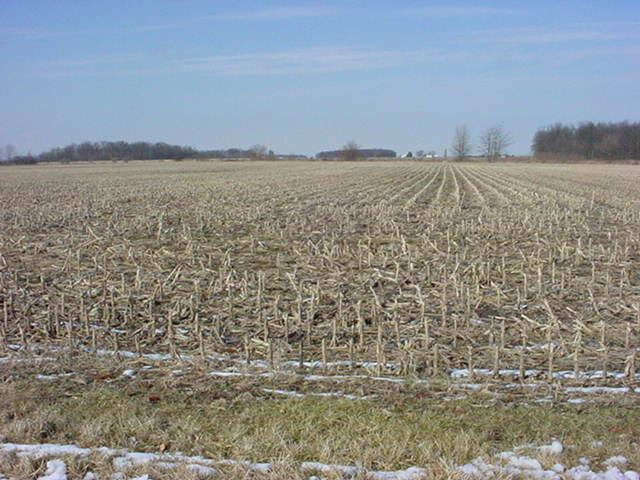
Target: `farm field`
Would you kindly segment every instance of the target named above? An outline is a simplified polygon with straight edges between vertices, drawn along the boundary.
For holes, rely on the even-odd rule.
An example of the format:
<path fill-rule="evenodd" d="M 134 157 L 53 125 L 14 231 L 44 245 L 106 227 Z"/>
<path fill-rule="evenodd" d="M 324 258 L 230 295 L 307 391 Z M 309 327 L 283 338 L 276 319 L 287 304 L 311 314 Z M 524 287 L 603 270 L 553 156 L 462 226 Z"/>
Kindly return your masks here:
<path fill-rule="evenodd" d="M 2 168 L 0 177 L 0 450 L 13 459 L 15 473 L 48 467 L 42 458 L 17 461 L 9 444 L 55 443 L 149 452 L 178 452 L 210 458 L 230 478 L 309 478 L 314 472 L 324 478 L 422 478 L 424 468 L 433 479 L 474 473 L 460 465 L 534 442 L 545 472 L 565 454 L 567 467 L 578 465 L 580 456 L 593 459 L 593 471 L 608 470 L 607 458 L 624 454 L 628 470 L 640 471 L 640 166 L 395 162 L 146 162 Z M 79 479 L 100 462 L 86 459 L 66 461 Z M 353 471 L 298 467 L 301 461 L 360 467 Z M 219 464 L 224 459 L 253 462 L 285 462 L 268 470 L 245 464 Z M 203 469 L 177 470 L 174 478 L 213 474 Z M 157 472 L 129 464 L 131 475 Z M 572 479 L 569 469 L 554 474 Z"/>

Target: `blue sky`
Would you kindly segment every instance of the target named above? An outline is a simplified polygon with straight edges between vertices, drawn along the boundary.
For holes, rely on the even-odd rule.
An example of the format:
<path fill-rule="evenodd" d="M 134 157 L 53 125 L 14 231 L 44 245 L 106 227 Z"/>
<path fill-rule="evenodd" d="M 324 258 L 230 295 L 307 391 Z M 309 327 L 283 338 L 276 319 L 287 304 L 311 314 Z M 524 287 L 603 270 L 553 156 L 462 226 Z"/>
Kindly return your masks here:
<path fill-rule="evenodd" d="M 20 154 L 87 140 L 163 141 L 202 148 L 248 147 L 259 142 L 280 153 L 314 154 L 320 150 L 339 148 L 351 138 L 364 147 L 394 148 L 399 154 L 420 149 L 441 151 L 450 145 L 456 125 L 467 124 L 476 140 L 483 129 L 500 123 L 513 134 L 512 154 L 528 153 L 535 129 L 556 122 L 640 120 L 640 4 L 639 0 L 495 1 L 347 1 L 56 0 L 0 0 L 0 145 L 13 144 Z"/>

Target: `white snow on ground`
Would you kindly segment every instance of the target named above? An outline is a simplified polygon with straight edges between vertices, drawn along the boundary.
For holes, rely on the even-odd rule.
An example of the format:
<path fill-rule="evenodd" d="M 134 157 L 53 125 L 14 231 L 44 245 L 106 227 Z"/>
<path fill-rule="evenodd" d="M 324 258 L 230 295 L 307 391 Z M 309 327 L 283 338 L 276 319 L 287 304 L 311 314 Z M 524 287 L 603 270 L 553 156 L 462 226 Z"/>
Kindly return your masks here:
<path fill-rule="evenodd" d="M 265 392 L 270 393 L 301 398 L 309 396 L 324 397 L 336 397 L 355 400 L 363 400 L 377 397 L 374 395 L 364 396 L 360 396 L 349 394 L 345 394 L 342 392 L 318 392 L 302 393 L 294 391 L 289 391 L 276 389 L 262 388 L 261 390 Z"/>
<path fill-rule="evenodd" d="M 428 384 L 432 381 L 421 379 L 409 379 L 371 376 L 363 375 L 315 375 L 301 374 L 291 371 L 282 371 L 281 374 L 295 375 L 306 381 L 325 381 L 341 382 L 351 380 L 361 380 L 363 379 L 371 381 L 407 384 Z M 627 393 L 632 390 L 628 387 L 605 387 L 597 386 L 595 387 L 561 387 L 560 390 L 566 393 L 582 393 L 586 394 L 595 393 Z M 222 377 L 236 377 L 271 378 L 277 375 L 272 372 L 254 373 L 230 371 L 211 371 L 207 375 Z M 482 389 L 485 385 L 478 383 L 455 383 L 450 386 L 460 388 L 464 388 L 477 390 Z M 507 388 L 517 388 L 528 387 L 533 388 L 542 386 L 539 384 L 513 384 L 502 385 Z M 569 403 L 581 403 L 585 400 L 579 399 L 574 399 Z M 634 393 L 640 393 L 640 387 L 632 389 Z"/>
<path fill-rule="evenodd" d="M 469 463 L 461 466 L 457 470 L 468 478 L 481 480 L 503 475 L 513 476 L 519 478 L 542 480 L 640 480 L 640 474 L 635 471 L 622 471 L 628 464 L 628 460 L 621 456 L 612 457 L 604 462 L 603 466 L 607 468 L 600 471 L 591 470 L 589 459 L 580 459 L 580 465 L 570 468 L 558 462 L 546 470 L 538 459 L 518 454 L 512 451 L 507 451 L 495 455 L 489 462 L 477 457 Z M 537 447 L 531 445 L 514 449 L 519 451 L 528 449 L 559 458 L 565 447 L 559 441 L 555 440 L 551 444 Z"/>
<path fill-rule="evenodd" d="M 64 373 L 64 374 L 44 375 L 40 374 L 36 374 L 34 378 L 41 380 L 54 380 L 58 379 L 56 378 L 73 376 L 75 374 L 73 373 Z"/>
<path fill-rule="evenodd" d="M 582 379 L 586 380 L 601 379 L 605 377 L 610 378 L 621 379 L 626 377 L 625 372 L 604 372 L 601 370 L 591 370 L 579 372 L 577 374 L 573 371 L 564 370 L 553 372 L 553 379 Z M 473 370 L 473 375 L 482 375 L 486 376 L 490 375 L 509 376 L 520 376 L 520 370 L 516 369 L 501 369 L 496 372 L 492 369 L 478 368 Z M 450 376 L 457 378 L 469 377 L 471 374 L 470 369 L 465 368 L 461 369 L 453 369 L 449 371 Z M 523 371 L 524 377 L 541 376 L 546 376 L 547 372 L 543 370 L 531 369 Z M 640 379 L 640 374 L 636 374 L 635 378 Z"/>
<path fill-rule="evenodd" d="M 542 452 L 554 454 L 560 454 L 562 453 L 564 448 L 560 441 L 556 440 L 552 441 L 550 445 L 545 445 L 538 448 Z"/>
<path fill-rule="evenodd" d="M 615 455 L 602 463 L 602 471 L 592 470 L 589 459 L 581 458 L 578 466 L 568 467 L 559 462 L 565 449 L 560 441 L 554 439 L 550 444 L 541 446 L 527 445 L 497 454 L 488 460 L 477 458 L 464 465 L 457 467 L 457 472 L 468 478 L 481 480 L 503 475 L 507 475 L 525 479 L 544 480 L 640 480 L 640 474 L 636 471 L 630 470 L 624 471 L 630 462 L 624 457 Z M 24 445 L 5 443 L 0 445 L 0 452 L 14 453 L 19 457 L 38 459 L 52 458 L 47 463 L 47 472 L 37 480 L 68 480 L 66 464 L 62 460 L 54 458 L 62 456 L 86 459 L 93 453 L 111 459 L 112 466 L 119 472 L 113 476 L 113 480 L 127 480 L 125 474 L 128 468 L 141 465 L 148 465 L 167 470 L 183 466 L 198 473 L 204 478 L 218 475 L 217 467 L 230 466 L 240 466 L 257 473 L 268 473 L 278 464 L 268 463 L 256 463 L 234 460 L 213 460 L 198 456 L 187 456 L 169 453 L 162 454 L 134 452 L 123 449 L 100 448 L 92 449 L 81 448 L 73 445 L 58 445 L 52 444 Z M 418 480 L 427 478 L 427 469 L 416 467 L 395 471 L 366 471 L 359 467 L 342 465 L 331 465 L 318 462 L 302 462 L 297 466 L 303 474 L 339 475 L 346 479 L 358 476 L 368 480 Z M 537 459 L 518 452 L 529 451 L 540 454 L 546 459 L 545 463 L 554 465 L 547 468 Z M 89 471 L 83 480 L 95 480 L 95 475 Z M 128 480 L 151 480 L 150 476 L 144 475 Z M 0 471 L 0 480 L 5 479 Z"/>
<path fill-rule="evenodd" d="M 141 358 L 158 361 L 176 359 L 189 362 L 194 361 L 194 357 L 186 354 L 139 354 L 135 352 L 123 350 L 109 350 L 103 349 L 93 350 L 82 345 L 79 349 L 86 353 L 91 353 L 102 356 L 121 356 L 127 358 Z M 369 369 L 380 367 L 391 369 L 396 369 L 397 365 L 392 363 L 337 361 L 331 362 L 308 361 L 301 363 L 303 367 L 313 369 L 343 367 L 357 367 Z M 623 372 L 592 370 L 577 372 L 565 370 L 552 373 L 554 379 L 597 379 L 608 378 L 621 379 L 628 376 Z M 268 361 L 258 360 L 252 360 L 248 363 L 242 359 L 216 355 L 207 355 L 208 359 L 221 362 L 260 368 L 295 368 L 301 364 L 297 361 L 286 361 L 271 365 Z M 473 375 L 519 376 L 521 372 L 517 369 L 501 369 L 496 372 L 492 369 L 478 368 L 473 370 Z M 15 351 L 30 350 L 30 351 L 45 350 L 55 352 L 64 350 L 64 348 L 53 345 L 42 345 L 27 347 L 11 343 L 8 348 Z M 472 375 L 468 368 L 448 370 L 452 378 L 462 378 Z M 543 376 L 548 372 L 542 370 L 530 369 L 524 371 L 524 377 Z M 635 378 L 640 380 L 640 373 L 636 373 Z"/>
<path fill-rule="evenodd" d="M 542 350 L 550 348 L 555 348 L 559 346 L 557 343 L 553 342 L 549 343 L 543 344 L 536 344 L 527 346 L 517 345 L 513 347 L 514 349 L 519 350 Z"/>
<path fill-rule="evenodd" d="M 50 357 L 36 357 L 26 358 L 4 357 L 0 357 L 0 364 L 7 363 L 32 363 L 43 362 L 54 361 L 57 359 Z"/>
<path fill-rule="evenodd" d="M 59 460 L 51 460 L 47 462 L 47 469 L 44 476 L 39 477 L 38 480 L 67 480 L 67 470 L 66 465 L 63 461 Z"/>
<path fill-rule="evenodd" d="M 294 375 L 310 382 L 323 380 L 337 382 L 352 380 L 363 380 L 401 384 L 426 384 L 433 383 L 429 380 L 386 377 L 353 374 L 349 375 L 329 375 L 303 374 L 290 370 L 281 370 L 278 374 Z M 592 386 L 590 387 L 559 387 L 559 390 L 565 393 L 590 394 L 607 393 L 620 394 L 632 392 L 640 395 L 640 387 L 618 387 Z M 255 373 L 232 371 L 211 371 L 207 375 L 221 377 L 235 377 L 274 378 L 278 373 L 272 372 Z M 34 379 L 51 381 L 63 377 L 73 376 L 75 373 L 64 373 L 62 374 L 35 374 Z M 362 399 L 371 398 L 371 396 L 362 397 L 329 392 L 308 394 L 318 396 L 336 396 L 354 399 Z M 506 388 L 522 388 L 527 387 L 532 388 L 541 387 L 540 383 L 512 383 L 501 385 Z M 486 385 L 479 383 L 457 383 L 450 385 L 454 387 L 479 390 Z M 134 379 L 138 372 L 132 369 L 127 369 L 121 372 L 122 377 Z M 466 378 L 466 370 L 454 371 L 454 378 Z M 568 399 L 567 402 L 577 404 L 587 401 L 579 398 Z M 297 392 L 290 392 L 290 396 L 306 396 L 302 394 L 293 395 Z M 181 374 L 183 370 L 174 370 L 174 374 Z M 151 369 L 151 366 L 143 366 L 143 370 Z"/>
<path fill-rule="evenodd" d="M 271 463 L 256 463 L 233 460 L 213 460 L 198 456 L 185 456 L 178 453 L 169 453 L 161 454 L 137 452 L 131 452 L 125 449 L 114 449 L 106 448 L 86 449 L 72 445 L 38 444 L 32 445 L 5 443 L 0 443 L 0 452 L 13 453 L 20 457 L 39 459 L 63 456 L 84 459 L 88 458 L 92 453 L 111 458 L 112 467 L 123 474 L 118 478 L 124 479 L 128 478 L 124 474 L 128 468 L 141 465 L 151 465 L 158 468 L 169 470 L 182 466 L 200 473 L 203 477 L 214 476 L 219 472 L 215 467 L 228 466 L 241 466 L 251 471 L 266 473 L 278 465 Z M 339 465 L 332 465 L 316 462 L 302 462 L 298 467 L 301 472 L 307 474 L 318 472 L 325 474 L 339 474 L 345 478 L 351 478 L 361 474 L 368 480 L 417 480 L 426 478 L 426 470 L 418 467 L 412 467 L 405 470 L 393 471 L 366 471 L 360 467 Z M 69 480 L 66 474 L 66 464 L 57 458 L 48 462 L 47 476 L 38 478 L 41 480 Z M 93 478 L 89 475 L 86 480 Z M 149 478 L 144 476 L 137 479 Z M 137 480 L 132 478 L 128 480 Z"/>
<path fill-rule="evenodd" d="M 225 370 L 211 371 L 207 375 L 221 377 L 238 377 L 271 378 L 282 374 L 295 376 L 309 382 L 320 381 L 342 382 L 352 380 L 364 380 L 397 384 L 431 384 L 432 380 L 422 379 L 389 377 L 360 374 L 347 374 L 323 375 L 297 372 L 291 369 L 282 369 L 277 372 L 240 372 L 237 365 L 247 366 L 243 360 L 213 355 L 208 355 L 210 360 L 233 364 Z M 640 387 L 619 387 L 597 386 L 582 387 L 558 386 L 555 390 L 568 394 L 618 394 L 631 393 L 640 394 Z M 472 376 L 489 376 L 496 375 L 517 377 L 521 374 L 518 369 L 504 369 L 496 371 L 489 369 L 475 369 L 471 372 L 467 369 L 454 369 L 449 371 L 451 377 L 462 379 Z M 140 358 L 156 361 L 163 361 L 175 359 L 171 354 L 139 354 L 128 351 L 102 350 L 94 351 L 82 346 L 83 351 L 100 355 L 118 355 L 128 358 Z M 376 396 L 359 396 L 335 392 L 318 392 L 305 394 L 293 391 L 282 391 L 263 389 L 265 392 L 298 397 L 310 396 L 343 398 L 357 400 L 369 399 Z M 603 372 L 595 370 L 580 372 L 576 375 L 573 371 L 559 371 L 554 373 L 554 379 L 603 379 Z M 29 357 L 25 358 L 1 357 L 0 363 L 49 361 L 55 359 L 50 357 Z M 10 350 L 23 350 L 36 351 L 45 350 L 58 352 L 65 349 L 57 346 L 22 347 L 18 345 L 9 345 Z M 516 383 L 502 384 L 503 388 L 538 388 L 547 384 L 543 382 Z M 35 374 L 34 379 L 52 381 L 62 377 L 73 376 L 73 372 L 61 374 Z M 486 386 L 481 383 L 454 383 L 451 387 L 480 390 Z M 137 377 L 138 371 L 131 369 L 127 369 L 121 372 L 122 377 L 133 379 Z M 546 376 L 542 370 L 525 370 L 524 377 Z M 593 401 L 593 399 L 571 398 L 565 401 L 569 404 L 577 404 Z M 268 362 L 253 360 L 251 366 L 265 368 L 272 367 Z M 352 365 L 351 361 L 341 361 L 337 362 L 327 362 L 325 366 L 341 366 Z M 354 365 L 370 369 L 377 366 L 376 362 L 361 362 Z M 309 368 L 318 368 L 323 366 L 322 362 L 304 362 L 303 365 Z M 607 372 L 606 377 L 620 379 L 626 375 L 619 372 Z M 299 362 L 288 361 L 278 364 L 280 366 L 295 367 Z M 179 360 L 191 362 L 195 359 L 188 355 L 180 355 Z M 533 401 L 552 402 L 550 396 Z M 141 370 L 153 369 L 151 365 L 144 365 Z M 456 396 L 449 396 L 443 400 L 456 400 Z M 183 370 L 174 370 L 173 374 L 181 374 Z M 394 364 L 386 363 L 386 367 L 393 368 Z M 499 396 L 500 392 L 486 392 Z M 640 379 L 640 374 L 635 375 Z"/>

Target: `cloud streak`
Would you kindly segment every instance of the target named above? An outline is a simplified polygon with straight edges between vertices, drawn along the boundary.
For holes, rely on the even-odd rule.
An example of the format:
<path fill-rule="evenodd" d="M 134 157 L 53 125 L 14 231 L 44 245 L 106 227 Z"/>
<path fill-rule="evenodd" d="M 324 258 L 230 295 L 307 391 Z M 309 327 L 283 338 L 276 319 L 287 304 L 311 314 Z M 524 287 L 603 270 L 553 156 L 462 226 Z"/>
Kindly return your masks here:
<path fill-rule="evenodd" d="M 509 15 L 517 14 L 523 12 L 520 10 L 504 8 L 482 7 L 459 7 L 437 6 L 426 7 L 409 10 L 406 12 L 416 15 L 435 17 L 451 17 L 482 16 Z"/>
<path fill-rule="evenodd" d="M 434 50 L 401 51 L 397 50 L 364 50 L 347 47 L 315 47 L 301 49 L 256 53 L 246 53 L 192 57 L 185 58 L 148 55 L 109 55 L 83 59 L 60 60 L 41 64 L 37 69 L 36 77 L 111 76 L 118 76 L 148 74 L 199 74 L 213 76 L 248 76 L 302 74 L 314 74 L 376 70 L 411 64 L 419 64 L 452 58 L 450 54 Z"/>
<path fill-rule="evenodd" d="M 19 28 L 7 27 L 5 28 L 0 28 L 0 40 L 7 41 L 21 41 L 40 40 L 57 37 L 64 37 L 89 34 L 92 32 L 85 30 L 59 30 L 59 31 L 35 28 Z"/>
<path fill-rule="evenodd" d="M 80 59 L 59 60 L 50 62 L 43 64 L 44 67 L 56 69 L 62 69 L 84 67 L 98 65 L 112 64 L 137 63 L 143 62 L 149 58 L 149 56 L 126 54 L 111 54 L 113 55 L 108 55 L 90 58 Z"/>
<path fill-rule="evenodd" d="M 490 41 L 496 41 L 510 43 L 554 43 L 569 42 L 592 41 L 599 41 L 622 40 L 637 37 L 637 35 L 633 35 L 622 33 L 616 33 L 592 31 L 540 31 L 538 32 L 509 34 L 488 39 Z"/>
<path fill-rule="evenodd" d="M 215 75 L 250 75 L 273 74 L 305 74 L 378 69 L 421 60 L 428 56 L 427 52 L 408 52 L 388 50 L 359 50 L 341 47 L 317 47 L 311 48 L 265 53 L 258 53 L 201 57 L 186 59 L 177 66 L 177 70 L 187 72 L 199 72 Z"/>
<path fill-rule="evenodd" d="M 336 9 L 321 7 L 283 7 L 259 10 L 243 12 L 229 13 L 210 15 L 206 17 L 210 19 L 227 20 L 274 20 L 293 19 L 309 17 L 319 17 L 333 15 L 339 13 Z"/>

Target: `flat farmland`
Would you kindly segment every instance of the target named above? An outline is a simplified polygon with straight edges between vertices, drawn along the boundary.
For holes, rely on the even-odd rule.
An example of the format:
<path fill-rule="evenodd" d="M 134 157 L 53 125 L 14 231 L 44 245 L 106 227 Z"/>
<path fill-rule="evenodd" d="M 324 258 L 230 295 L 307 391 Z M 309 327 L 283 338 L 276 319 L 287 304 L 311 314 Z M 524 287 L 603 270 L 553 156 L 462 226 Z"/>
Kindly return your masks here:
<path fill-rule="evenodd" d="M 158 161 L 2 168 L 0 176 L 0 378 L 4 378 L 2 409 L 16 411 L 0 423 L 11 441 L 74 441 L 92 447 L 171 449 L 212 458 L 238 458 L 258 462 L 284 460 L 366 465 L 366 469 L 391 470 L 423 465 L 446 477 L 456 465 L 489 453 L 493 447 L 561 438 L 581 447 L 584 455 L 622 452 L 637 463 L 640 315 L 640 167 L 623 165 L 388 162 L 164 162 Z M 120 412 L 148 405 L 159 423 L 178 402 L 190 406 L 173 415 L 181 433 L 151 422 L 132 444 L 131 419 L 118 412 L 119 424 L 100 433 L 73 424 L 74 408 L 115 413 L 98 398 L 110 398 Z M 222 421 L 232 422 L 228 432 L 214 434 L 183 423 L 206 406 Z M 462 425 L 443 424 L 428 435 L 439 438 L 427 447 L 418 427 L 426 411 L 432 418 L 459 418 Z M 335 445 L 321 445 L 290 424 L 297 422 L 341 440 Z M 338 446 L 347 439 L 339 426 L 351 425 L 358 441 L 346 451 Z M 25 401 L 26 393 L 46 392 L 40 401 Z M 453 445 L 441 436 L 452 429 L 457 431 Z M 42 438 L 43 424 L 58 425 Z M 350 424 L 368 416 L 367 426 Z"/>

